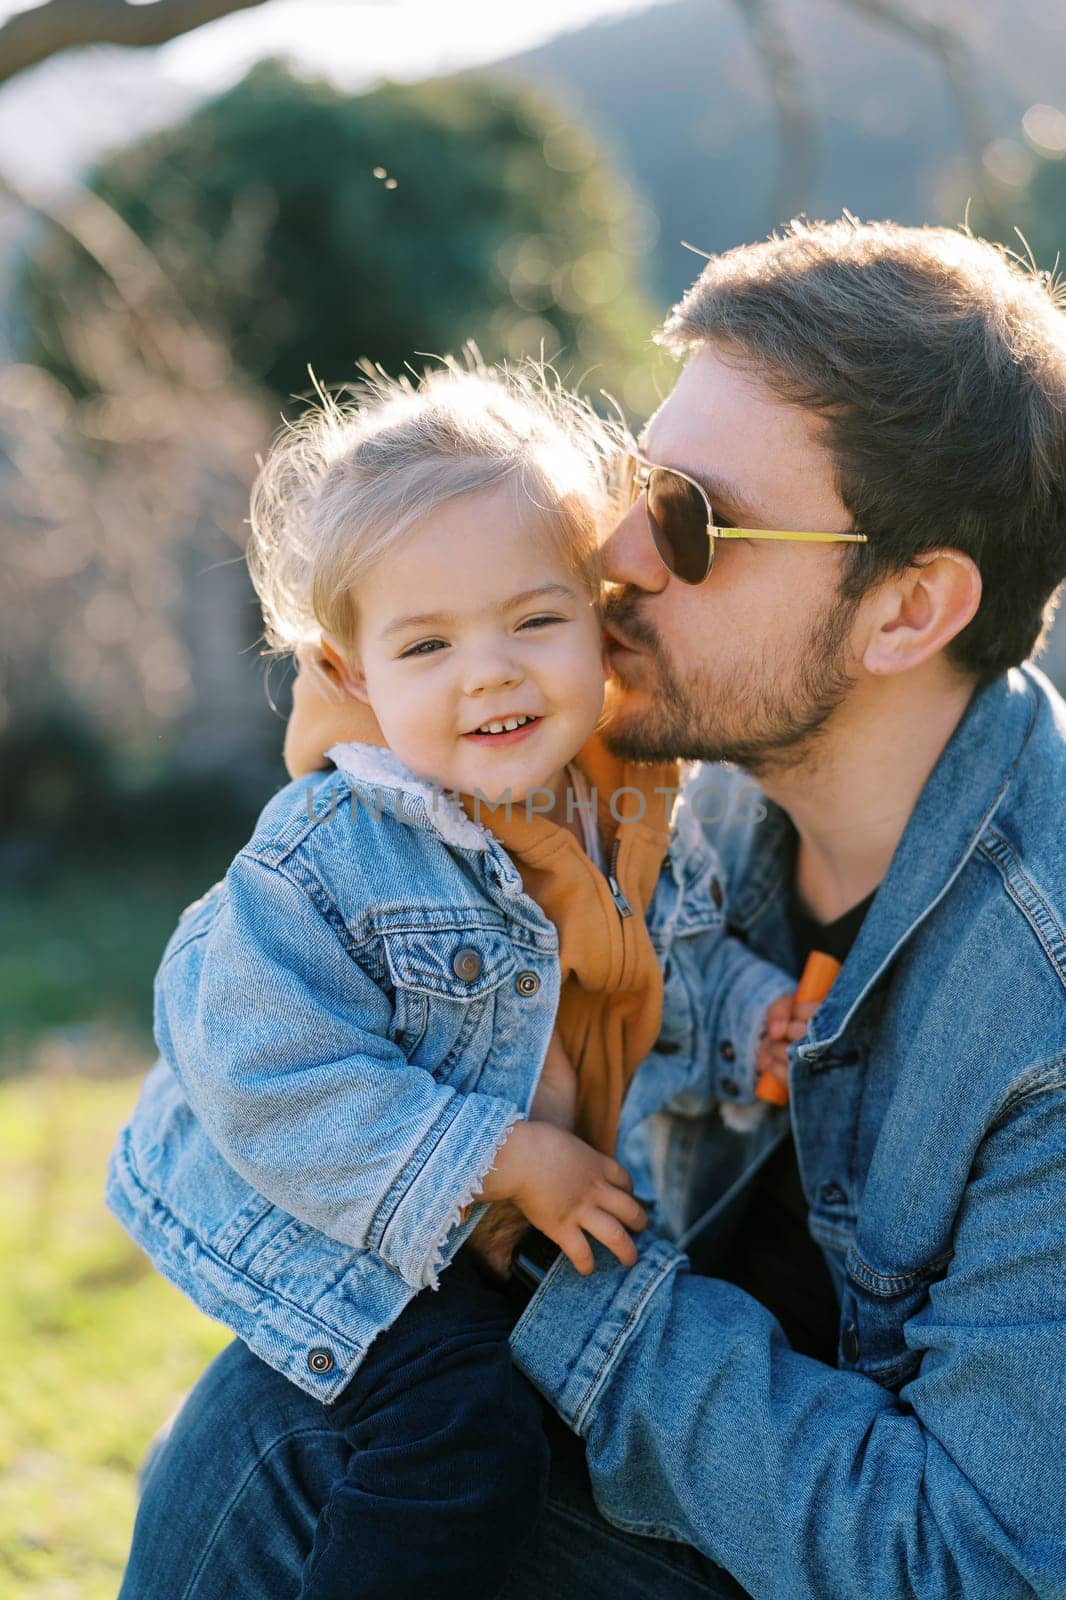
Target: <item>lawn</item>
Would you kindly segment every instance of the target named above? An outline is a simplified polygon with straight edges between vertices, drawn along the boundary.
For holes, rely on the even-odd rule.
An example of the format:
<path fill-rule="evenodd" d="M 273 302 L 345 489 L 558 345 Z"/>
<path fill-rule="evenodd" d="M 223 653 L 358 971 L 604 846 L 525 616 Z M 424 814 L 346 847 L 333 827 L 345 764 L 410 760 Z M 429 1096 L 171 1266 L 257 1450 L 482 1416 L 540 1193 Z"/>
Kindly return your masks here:
<path fill-rule="evenodd" d="M 0 1596 L 29 1600 L 115 1600 L 129 1542 L 135 1507 L 135 1474 L 148 1442 L 229 1335 L 206 1320 L 154 1272 L 106 1211 L 102 1199 L 107 1155 L 153 1055 L 150 1031 L 152 976 L 181 909 L 222 875 L 248 824 L 225 813 L 196 839 L 172 826 L 160 829 L 168 845 L 116 825 L 113 837 L 64 839 L 0 898 L 0 1283 Z"/>
<path fill-rule="evenodd" d="M 115 1600 L 135 1510 L 135 1470 L 152 1435 L 228 1336 L 155 1275 L 105 1210 L 101 1198 L 107 1152 L 137 1093 L 137 1078 L 105 1076 L 101 1072 L 136 1049 L 128 1038 L 59 1030 L 41 1035 L 33 1050 L 33 1073 L 0 1083 L 0 1357 L 0 1593 L 35 1600 Z"/>

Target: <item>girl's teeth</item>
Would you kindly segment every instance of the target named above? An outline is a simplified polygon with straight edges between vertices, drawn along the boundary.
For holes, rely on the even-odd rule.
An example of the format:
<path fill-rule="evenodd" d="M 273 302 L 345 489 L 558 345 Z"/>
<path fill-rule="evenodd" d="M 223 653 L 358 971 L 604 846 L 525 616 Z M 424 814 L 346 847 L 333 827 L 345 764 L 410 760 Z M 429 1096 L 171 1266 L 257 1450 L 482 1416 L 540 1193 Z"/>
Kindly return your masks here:
<path fill-rule="evenodd" d="M 510 718 L 505 721 L 496 721 L 483 726 L 476 731 L 480 733 L 499 733 L 505 731 L 512 731 L 534 719 L 528 716 L 519 718 Z"/>

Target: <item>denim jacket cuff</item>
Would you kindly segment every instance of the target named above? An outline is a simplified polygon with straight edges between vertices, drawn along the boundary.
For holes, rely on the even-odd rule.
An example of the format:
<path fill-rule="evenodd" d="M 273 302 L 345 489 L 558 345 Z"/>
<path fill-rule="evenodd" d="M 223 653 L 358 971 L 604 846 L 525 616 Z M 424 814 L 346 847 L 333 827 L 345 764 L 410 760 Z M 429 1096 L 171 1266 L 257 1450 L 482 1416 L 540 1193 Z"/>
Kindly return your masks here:
<path fill-rule="evenodd" d="M 589 1423 L 591 1410 L 628 1342 L 636 1332 L 656 1290 L 687 1258 L 671 1244 L 646 1232 L 635 1238 L 639 1256 L 636 1266 L 625 1269 L 603 1245 L 591 1240 L 596 1266 L 590 1277 L 579 1275 L 564 1255 L 558 1257 L 511 1333 L 512 1358 L 573 1431 L 584 1434 Z"/>
<path fill-rule="evenodd" d="M 772 1002 L 795 989 L 795 983 L 779 968 L 753 956 L 736 970 L 721 1006 L 714 1056 L 717 1094 L 724 1107 L 734 1103 L 747 1104 L 755 1099 L 757 1052 L 768 1009 Z"/>
<path fill-rule="evenodd" d="M 439 1272 L 448 1264 L 457 1247 L 477 1223 L 484 1206 L 470 1206 L 507 1135 L 523 1115 L 513 1104 L 486 1095 L 455 1096 L 455 1110 L 387 1220 L 376 1249 L 413 1288 L 439 1288 Z"/>

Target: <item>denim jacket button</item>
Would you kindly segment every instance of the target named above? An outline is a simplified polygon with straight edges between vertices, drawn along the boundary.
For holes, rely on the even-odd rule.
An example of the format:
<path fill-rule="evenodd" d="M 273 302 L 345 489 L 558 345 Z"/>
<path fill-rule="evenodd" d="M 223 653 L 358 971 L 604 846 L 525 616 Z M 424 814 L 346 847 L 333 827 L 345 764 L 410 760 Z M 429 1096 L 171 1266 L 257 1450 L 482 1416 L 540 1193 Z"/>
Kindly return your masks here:
<path fill-rule="evenodd" d="M 736 1097 L 740 1092 L 740 1087 L 736 1080 L 731 1077 L 725 1076 L 720 1081 L 720 1088 L 723 1094 Z"/>
<path fill-rule="evenodd" d="M 824 1182 L 819 1191 L 819 1197 L 825 1204 L 840 1204 L 846 1200 L 846 1194 L 839 1184 L 833 1181 Z"/>
<path fill-rule="evenodd" d="M 538 992 L 540 985 L 540 980 L 536 973 L 529 971 L 523 971 L 518 976 L 515 983 L 516 991 L 523 997 L 531 997 Z"/>
<path fill-rule="evenodd" d="M 721 1042 L 719 1052 L 722 1058 L 727 1062 L 732 1063 L 736 1058 L 736 1052 L 734 1044 L 730 1040 L 726 1039 Z"/>
<path fill-rule="evenodd" d="M 478 952 L 470 947 L 461 947 L 455 954 L 452 961 L 452 968 L 457 978 L 465 982 L 473 982 L 478 978 L 482 970 L 482 959 Z"/>
<path fill-rule="evenodd" d="M 307 1358 L 307 1366 L 314 1373 L 318 1375 L 328 1374 L 334 1367 L 334 1357 L 328 1349 L 322 1348 L 315 1348 L 310 1351 Z"/>
<path fill-rule="evenodd" d="M 853 1323 L 849 1323 L 843 1331 L 841 1346 L 844 1359 L 850 1363 L 854 1363 L 858 1360 L 860 1352 L 860 1346 L 857 1326 Z"/>
<path fill-rule="evenodd" d="M 717 909 L 721 909 L 724 902 L 724 894 L 720 880 L 716 877 L 712 877 L 710 888 L 712 900 Z"/>

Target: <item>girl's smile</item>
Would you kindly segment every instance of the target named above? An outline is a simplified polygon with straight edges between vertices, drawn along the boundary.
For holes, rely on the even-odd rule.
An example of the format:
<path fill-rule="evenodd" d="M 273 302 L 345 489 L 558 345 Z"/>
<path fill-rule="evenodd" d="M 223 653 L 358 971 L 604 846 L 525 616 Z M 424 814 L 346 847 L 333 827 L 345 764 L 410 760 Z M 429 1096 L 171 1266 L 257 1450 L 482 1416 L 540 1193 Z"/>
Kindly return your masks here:
<path fill-rule="evenodd" d="M 480 744 L 499 746 L 519 742 L 533 733 L 542 724 L 543 718 L 522 713 L 518 713 L 500 719 L 496 719 L 462 737 Z"/>
<path fill-rule="evenodd" d="M 367 574 L 357 589 L 356 645 L 347 655 L 346 689 L 371 706 L 389 746 L 410 770 L 449 789 L 495 801 L 506 796 L 520 801 L 532 790 L 565 786 L 565 769 L 597 726 L 604 697 L 603 641 L 595 594 L 564 558 L 546 515 L 511 477 L 490 488 L 454 497 L 415 525 Z"/>

